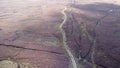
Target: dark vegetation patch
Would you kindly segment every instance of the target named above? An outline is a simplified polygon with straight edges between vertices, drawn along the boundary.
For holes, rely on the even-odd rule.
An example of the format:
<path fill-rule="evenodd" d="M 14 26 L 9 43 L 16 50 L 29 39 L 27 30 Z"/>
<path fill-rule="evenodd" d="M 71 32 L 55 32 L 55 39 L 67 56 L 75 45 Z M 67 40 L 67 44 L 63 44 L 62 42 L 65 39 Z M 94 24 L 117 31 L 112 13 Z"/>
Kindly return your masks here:
<path fill-rule="evenodd" d="M 69 19 L 64 27 L 65 30 L 67 34 L 67 41 L 70 47 L 74 53 L 77 59 L 78 58 L 82 58 L 77 60 L 80 61 L 80 65 L 82 60 L 83 63 L 85 59 L 86 60 L 92 64 L 92 67 L 103 68 L 119 68 L 120 66 L 120 58 L 119 60 L 120 54 L 120 48 L 119 44 L 120 44 L 119 32 L 119 28 L 114 25 L 120 24 L 118 20 L 120 16 L 118 11 L 120 10 L 120 6 L 112 4 L 102 3 L 95 3 L 93 4 L 82 5 L 76 4 L 72 4 L 71 6 L 76 9 L 79 9 L 77 10 L 81 13 L 76 13 L 74 10 L 72 12 L 68 12 Z M 80 11 L 85 11 L 86 13 L 82 13 Z M 88 11 L 90 13 L 88 14 L 87 14 Z M 88 66 L 87 68 L 89 68 Z"/>

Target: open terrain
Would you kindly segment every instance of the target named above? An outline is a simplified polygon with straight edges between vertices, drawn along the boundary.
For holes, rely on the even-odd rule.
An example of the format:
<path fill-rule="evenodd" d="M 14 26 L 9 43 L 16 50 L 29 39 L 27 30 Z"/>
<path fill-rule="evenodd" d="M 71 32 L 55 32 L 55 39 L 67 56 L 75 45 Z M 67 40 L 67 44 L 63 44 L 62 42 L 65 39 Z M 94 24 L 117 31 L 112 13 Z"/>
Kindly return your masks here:
<path fill-rule="evenodd" d="M 81 68 L 81 66 L 84 68 L 91 68 L 95 67 L 100 68 L 120 68 L 120 15 L 120 1 L 118 0 L 76 0 L 75 2 L 71 0 L 63 0 L 65 1 L 59 0 L 8 0 L 0 0 L 0 62 L 0 67 L 4 66 L 4 60 L 12 61 L 17 64 L 15 68 L 72 68 L 71 66 L 70 59 L 64 48 L 62 40 L 62 34 L 59 28 L 60 24 L 63 22 L 64 18 L 62 12 L 66 6 L 67 8 L 65 12 L 67 16 L 67 20 L 63 27 L 66 33 L 67 43 L 75 58 L 78 66 L 78 68 Z M 10 66 L 7 67 L 10 68 Z"/>

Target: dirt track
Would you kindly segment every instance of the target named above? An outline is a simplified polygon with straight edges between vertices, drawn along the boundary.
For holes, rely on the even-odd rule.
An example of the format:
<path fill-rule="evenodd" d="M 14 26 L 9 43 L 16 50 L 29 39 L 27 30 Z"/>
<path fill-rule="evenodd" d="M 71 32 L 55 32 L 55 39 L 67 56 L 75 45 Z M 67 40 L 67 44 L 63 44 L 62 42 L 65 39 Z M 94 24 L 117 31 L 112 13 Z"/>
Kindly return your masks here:
<path fill-rule="evenodd" d="M 65 52 L 63 47 L 62 46 L 62 38 L 60 30 L 58 28 L 62 21 L 63 21 L 61 12 L 64 8 L 66 6 L 71 5 L 70 9 L 72 9 L 72 11 L 71 12 L 67 11 L 69 18 L 67 23 L 64 27 L 66 31 L 68 40 L 67 41 L 68 44 L 71 49 L 77 58 L 78 58 L 80 54 L 82 58 L 88 60 L 91 64 L 90 52 L 89 54 L 90 46 L 91 46 L 89 40 L 85 37 L 81 36 L 81 29 L 79 30 L 81 22 L 82 22 L 87 26 L 83 28 L 86 28 L 89 33 L 93 38 L 96 37 L 95 55 L 94 59 L 99 68 L 119 68 L 120 66 L 120 45 L 119 47 L 120 41 L 120 19 L 119 21 L 120 15 L 120 1 L 114 0 L 100 0 L 102 1 L 96 0 L 89 0 L 85 1 L 81 0 L 77 2 L 74 3 L 76 4 L 70 4 L 70 1 L 66 0 L 64 0 L 64 2 L 57 0 L 52 1 L 48 0 L 44 1 L 45 0 L 19 0 L 21 1 L 13 0 L 1 0 L 0 3 L 0 44 L 12 45 L 21 46 L 26 48 L 28 49 L 24 49 L 12 47 L 0 46 L 0 59 L 6 59 L 11 58 L 9 59 L 18 63 L 29 63 L 36 66 L 38 68 L 69 68 L 69 59 Z M 97 20 L 102 22 L 98 24 L 95 31 L 92 31 L 92 29 L 95 25 Z M 92 68 L 92 66 L 86 63 L 84 64 L 85 68 Z M 103 18 L 105 15 L 105 18 L 101 20 L 102 16 Z M 85 58 L 84 56 L 88 53 L 89 53 Z M 30 50 L 31 48 L 36 49 L 34 50 Z M 80 49 L 82 51 L 79 53 Z"/>

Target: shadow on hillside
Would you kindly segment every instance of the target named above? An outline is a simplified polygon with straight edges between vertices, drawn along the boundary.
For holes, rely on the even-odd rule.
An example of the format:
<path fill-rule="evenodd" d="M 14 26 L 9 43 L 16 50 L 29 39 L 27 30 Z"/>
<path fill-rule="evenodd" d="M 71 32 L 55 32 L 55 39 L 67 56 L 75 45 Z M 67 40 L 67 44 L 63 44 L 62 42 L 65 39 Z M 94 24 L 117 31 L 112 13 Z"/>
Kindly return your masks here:
<path fill-rule="evenodd" d="M 94 12 L 92 11 L 97 12 L 108 12 L 110 10 L 120 10 L 120 6 L 118 5 L 113 4 L 101 3 L 92 3 L 94 4 L 81 5 L 77 4 L 77 5 L 72 4 L 71 6 L 75 8 L 85 10 L 91 11 Z"/>

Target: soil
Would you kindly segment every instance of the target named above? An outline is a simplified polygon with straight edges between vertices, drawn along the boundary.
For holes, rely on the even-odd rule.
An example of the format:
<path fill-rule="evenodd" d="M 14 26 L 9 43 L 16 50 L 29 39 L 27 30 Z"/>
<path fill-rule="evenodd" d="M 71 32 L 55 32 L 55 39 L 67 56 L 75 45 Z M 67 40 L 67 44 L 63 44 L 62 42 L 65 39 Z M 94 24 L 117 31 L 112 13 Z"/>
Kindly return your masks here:
<path fill-rule="evenodd" d="M 119 21 L 120 15 L 120 1 L 116 0 L 77 0 L 73 3 L 70 2 L 72 1 L 66 0 L 62 1 L 56 0 L 19 0 L 21 1 L 15 0 L 0 0 L 0 60 L 10 60 L 15 62 L 19 64 L 24 63 L 28 63 L 36 67 L 37 68 L 69 68 L 70 61 L 62 45 L 62 38 L 61 33 L 59 29 L 59 25 L 61 24 L 63 20 L 62 18 L 63 16 L 61 12 L 67 5 L 68 9 L 66 12 L 68 17 L 67 23 L 63 26 L 66 32 L 67 42 L 69 46 L 74 54 L 78 62 L 78 66 L 82 64 L 85 68 L 92 68 L 92 63 L 91 54 L 94 50 L 94 61 L 96 66 L 97 64 L 97 68 L 120 68 L 120 37 L 120 19 Z M 93 47 L 93 42 L 87 37 L 86 33 L 86 31 L 89 36 L 96 41 L 95 45 Z M 85 59 L 88 63 L 84 62 Z M 12 47 L 11 46 L 11 45 L 16 45 Z M 82 60 L 79 59 L 81 56 Z M 22 47 L 24 48 L 19 48 Z"/>

